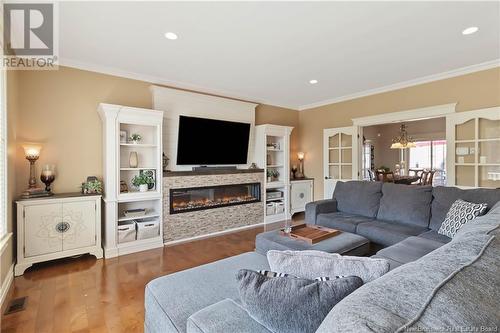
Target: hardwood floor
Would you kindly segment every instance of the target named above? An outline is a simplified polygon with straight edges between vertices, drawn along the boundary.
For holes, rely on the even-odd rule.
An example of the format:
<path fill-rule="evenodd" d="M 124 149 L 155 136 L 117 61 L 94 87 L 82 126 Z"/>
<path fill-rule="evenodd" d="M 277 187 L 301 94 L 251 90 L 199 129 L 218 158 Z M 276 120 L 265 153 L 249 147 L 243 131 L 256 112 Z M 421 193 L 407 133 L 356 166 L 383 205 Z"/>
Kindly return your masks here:
<path fill-rule="evenodd" d="M 10 333 L 53 332 L 57 333 L 70 332 L 142 332 L 144 319 L 144 286 L 154 278 L 249 251 L 255 248 L 255 236 L 264 230 L 263 226 L 239 232 L 124 256 L 117 258 L 96 260 L 93 256 L 65 259 L 36 265 L 26 271 L 24 275 L 14 279 L 9 299 L 28 296 L 26 308 L 19 312 L 1 316 L 1 332 Z M 293 223 L 300 222 L 303 216 L 299 215 Z M 280 226 L 275 224 L 266 228 L 271 229 Z"/>

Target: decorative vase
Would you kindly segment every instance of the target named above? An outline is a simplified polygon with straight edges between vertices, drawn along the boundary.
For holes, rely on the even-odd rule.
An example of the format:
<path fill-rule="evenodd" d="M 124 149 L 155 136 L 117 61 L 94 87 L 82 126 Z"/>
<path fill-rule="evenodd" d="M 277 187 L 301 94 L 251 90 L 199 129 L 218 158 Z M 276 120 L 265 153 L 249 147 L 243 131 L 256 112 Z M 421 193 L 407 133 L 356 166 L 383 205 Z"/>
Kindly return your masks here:
<path fill-rule="evenodd" d="M 267 181 L 268 183 L 273 181 L 272 178 L 273 177 L 267 177 Z"/>
<path fill-rule="evenodd" d="M 138 156 L 137 152 L 133 151 L 131 151 L 129 157 L 129 166 L 132 168 L 137 168 L 138 166 Z"/>
<path fill-rule="evenodd" d="M 139 187 L 139 192 L 147 192 L 148 190 L 148 184 L 140 184 Z"/>

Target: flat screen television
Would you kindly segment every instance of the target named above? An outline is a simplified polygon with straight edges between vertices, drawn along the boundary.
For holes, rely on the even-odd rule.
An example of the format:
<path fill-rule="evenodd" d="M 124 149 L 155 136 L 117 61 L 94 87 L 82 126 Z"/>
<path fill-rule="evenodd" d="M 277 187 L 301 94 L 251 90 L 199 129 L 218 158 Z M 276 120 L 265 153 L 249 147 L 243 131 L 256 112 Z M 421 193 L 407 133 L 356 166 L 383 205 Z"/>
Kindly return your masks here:
<path fill-rule="evenodd" d="M 178 141 L 177 150 L 177 165 L 229 165 L 246 164 L 247 160 L 249 141 L 250 127 L 250 123 L 244 123 L 209 119 L 185 116 L 180 116 Z"/>

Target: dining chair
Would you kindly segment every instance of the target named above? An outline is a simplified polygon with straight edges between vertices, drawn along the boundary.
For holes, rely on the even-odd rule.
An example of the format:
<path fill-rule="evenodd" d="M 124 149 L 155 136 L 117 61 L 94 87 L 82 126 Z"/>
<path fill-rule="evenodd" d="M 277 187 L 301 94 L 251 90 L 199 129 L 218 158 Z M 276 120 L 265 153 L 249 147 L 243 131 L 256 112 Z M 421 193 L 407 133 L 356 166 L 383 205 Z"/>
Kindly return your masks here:
<path fill-rule="evenodd" d="M 368 169 L 367 170 L 370 182 L 371 181 L 376 181 L 374 172 L 372 171 L 374 170 Z"/>
<path fill-rule="evenodd" d="M 426 177 L 422 179 L 423 184 L 421 185 L 432 185 L 433 183 L 433 178 L 436 171 L 437 170 L 430 170 L 426 172 Z"/>
<path fill-rule="evenodd" d="M 381 171 L 377 170 L 376 173 L 377 177 L 376 177 L 378 181 L 387 182 L 394 182 L 394 173 L 391 171 L 385 172 L 387 171 Z"/>

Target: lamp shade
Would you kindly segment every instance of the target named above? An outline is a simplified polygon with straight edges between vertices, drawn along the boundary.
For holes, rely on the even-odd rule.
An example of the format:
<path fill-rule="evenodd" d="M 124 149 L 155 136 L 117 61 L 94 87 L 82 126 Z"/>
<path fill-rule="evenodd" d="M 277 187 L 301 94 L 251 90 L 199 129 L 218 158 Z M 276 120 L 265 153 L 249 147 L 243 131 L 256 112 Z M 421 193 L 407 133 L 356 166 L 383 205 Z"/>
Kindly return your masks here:
<path fill-rule="evenodd" d="M 299 160 L 303 160 L 305 156 L 305 153 L 303 152 L 299 152 L 298 151 L 297 156 Z"/>
<path fill-rule="evenodd" d="M 38 158 L 40 154 L 41 148 L 42 148 L 41 145 L 33 143 L 26 143 L 22 145 L 22 146 L 24 150 L 26 159 L 27 158 Z"/>

